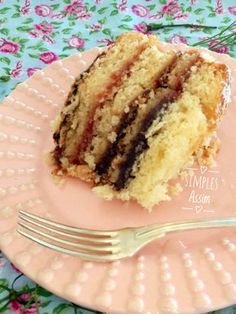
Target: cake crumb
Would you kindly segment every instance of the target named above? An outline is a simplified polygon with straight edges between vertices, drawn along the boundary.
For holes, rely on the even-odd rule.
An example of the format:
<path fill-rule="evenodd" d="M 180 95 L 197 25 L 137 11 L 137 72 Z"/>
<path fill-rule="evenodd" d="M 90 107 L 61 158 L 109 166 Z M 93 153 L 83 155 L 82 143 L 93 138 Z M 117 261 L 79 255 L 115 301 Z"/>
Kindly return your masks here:
<path fill-rule="evenodd" d="M 201 55 L 201 57 L 205 59 L 207 61 L 211 62 L 215 62 L 215 57 L 214 57 L 210 54 L 208 52 L 202 51 L 200 55 Z"/>
<path fill-rule="evenodd" d="M 112 189 L 109 185 L 104 185 L 102 186 L 97 186 L 93 188 L 92 187 L 92 191 L 94 191 L 95 192 L 97 196 L 101 197 L 107 200 L 112 200 L 114 197 L 114 193 Z"/>
<path fill-rule="evenodd" d="M 199 165 L 205 165 L 211 168 L 216 166 L 215 157 L 218 152 L 220 148 L 220 142 L 219 138 L 216 137 L 212 137 L 208 145 L 204 145 L 200 148 L 196 154 L 197 162 L 198 160 Z"/>
<path fill-rule="evenodd" d="M 89 153 L 85 153 L 85 155 L 84 159 L 87 163 L 89 167 L 93 170 L 94 170 L 96 165 L 95 166 L 94 156 Z"/>
<path fill-rule="evenodd" d="M 117 138 L 117 134 L 115 132 L 111 132 L 108 136 L 108 138 L 107 136 L 108 140 L 112 143 L 115 142 L 116 138 Z"/>
<path fill-rule="evenodd" d="M 129 107 L 125 107 L 124 112 L 127 113 L 129 112 L 130 108 Z"/>
<path fill-rule="evenodd" d="M 194 73 L 197 71 L 197 66 L 192 66 L 191 68 L 191 72 Z"/>
<path fill-rule="evenodd" d="M 53 132 L 57 130 L 59 127 L 61 122 L 61 118 L 60 115 L 57 115 L 55 119 L 50 122 L 50 127 Z"/>
<path fill-rule="evenodd" d="M 119 121 L 119 117 L 115 115 L 113 115 L 111 119 L 111 124 L 114 126 L 118 125 Z"/>
<path fill-rule="evenodd" d="M 66 182 L 64 177 L 62 176 L 57 175 L 53 175 L 52 178 L 55 185 L 60 188 L 64 187 L 65 183 Z"/>
<path fill-rule="evenodd" d="M 177 195 L 184 190 L 183 189 L 183 188 L 180 183 L 176 183 L 175 185 L 171 186 L 170 187 L 170 191 L 169 191 L 172 196 L 176 196 Z"/>
<path fill-rule="evenodd" d="M 94 183 L 95 181 L 95 175 L 93 171 L 86 165 L 74 165 L 70 167 L 69 167 L 67 171 L 69 175 L 70 176 L 75 177 L 79 177 L 83 180 L 89 183 Z"/>

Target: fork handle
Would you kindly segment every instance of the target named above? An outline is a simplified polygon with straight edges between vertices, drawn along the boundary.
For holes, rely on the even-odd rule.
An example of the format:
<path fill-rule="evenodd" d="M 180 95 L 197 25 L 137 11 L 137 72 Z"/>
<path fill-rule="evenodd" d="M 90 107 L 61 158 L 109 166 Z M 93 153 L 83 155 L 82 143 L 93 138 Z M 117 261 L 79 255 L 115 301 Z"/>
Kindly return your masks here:
<path fill-rule="evenodd" d="M 236 217 L 225 217 L 227 218 L 213 219 L 207 219 L 191 220 L 187 220 L 180 222 L 173 223 L 159 224 L 155 224 L 148 227 L 144 227 L 137 230 L 137 232 L 136 236 L 139 238 L 159 237 L 159 236 L 164 235 L 171 232 L 182 231 L 198 229 L 214 228 L 229 227 L 236 227 Z"/>

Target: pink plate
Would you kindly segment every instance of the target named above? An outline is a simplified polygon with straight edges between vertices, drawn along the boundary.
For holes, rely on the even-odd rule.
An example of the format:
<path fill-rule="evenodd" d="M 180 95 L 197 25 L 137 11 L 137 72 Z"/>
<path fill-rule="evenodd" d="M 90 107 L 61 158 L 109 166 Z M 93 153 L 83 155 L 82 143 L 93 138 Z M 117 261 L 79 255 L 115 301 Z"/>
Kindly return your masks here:
<path fill-rule="evenodd" d="M 55 294 L 87 307 L 111 313 L 144 313 L 148 314 L 201 313 L 218 308 L 224 307 L 236 302 L 236 232 L 232 229 L 187 232 L 171 235 L 148 246 L 135 257 L 112 263 L 95 263 L 83 261 L 78 258 L 60 254 L 42 247 L 16 234 L 17 212 L 21 208 L 70 225 L 98 229 L 108 229 L 204 217 L 233 216 L 236 212 L 236 150 L 235 146 L 236 130 L 235 118 L 236 114 L 236 92 L 235 88 L 236 68 L 236 61 L 225 55 L 210 54 L 217 59 L 228 64 L 232 71 L 233 102 L 220 126 L 219 133 L 222 144 L 217 160 L 217 168 L 193 167 L 193 174 L 183 181 L 184 192 L 171 201 L 161 204 L 151 214 L 134 203 L 115 201 L 110 202 L 99 199 L 86 184 L 74 179 L 68 179 L 63 187 L 56 186 L 50 174 L 50 169 L 44 163 L 45 155 L 53 146 L 50 124 L 64 102 L 74 78 L 89 66 L 99 52 L 98 47 L 82 54 L 78 54 L 54 63 L 43 70 L 36 73 L 29 79 L 20 85 L 0 104 L 0 246 L 2 250 L 15 265 L 35 281 Z M 171 48 L 176 49 L 176 46 L 167 46 Z M 181 50 L 186 46 L 179 46 Z"/>

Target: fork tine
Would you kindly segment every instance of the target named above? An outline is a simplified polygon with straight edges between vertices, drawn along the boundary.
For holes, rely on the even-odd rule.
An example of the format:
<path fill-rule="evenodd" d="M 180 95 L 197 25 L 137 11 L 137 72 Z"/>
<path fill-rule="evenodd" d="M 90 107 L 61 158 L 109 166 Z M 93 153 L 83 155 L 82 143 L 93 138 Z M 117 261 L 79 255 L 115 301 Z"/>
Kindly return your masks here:
<path fill-rule="evenodd" d="M 116 246 L 110 245 L 104 246 L 100 246 L 85 244 L 77 243 L 73 242 L 58 238 L 33 228 L 25 224 L 19 223 L 18 225 L 26 229 L 31 232 L 51 240 L 67 245 L 72 246 L 85 251 L 89 251 L 90 253 L 94 252 L 96 253 L 101 252 L 108 253 L 106 252 L 116 253 L 120 251 L 120 250 L 119 246 L 115 245 Z"/>
<path fill-rule="evenodd" d="M 90 242 L 98 244 L 106 244 L 106 243 L 114 245 L 117 243 L 119 243 L 119 240 L 115 237 L 108 237 L 104 238 L 94 237 L 86 237 L 86 234 L 81 236 L 82 235 L 69 234 L 71 233 L 60 231 L 59 230 L 43 225 L 45 224 L 39 223 L 37 222 L 32 219 L 25 216 L 20 215 L 19 218 L 22 220 L 39 227 L 51 232 L 74 239 L 84 241 Z"/>
<path fill-rule="evenodd" d="M 41 239 L 35 237 L 28 233 L 23 231 L 18 228 L 17 231 L 18 233 L 27 238 L 47 248 L 55 250 L 61 253 L 67 254 L 80 257 L 81 258 L 88 260 L 100 261 L 101 262 L 114 261 L 120 259 L 122 256 L 119 254 L 108 254 L 102 255 L 92 254 L 88 254 L 81 252 L 80 252 L 73 250 L 66 249 L 57 245 L 49 243 Z"/>
<path fill-rule="evenodd" d="M 102 236 L 106 236 L 113 237 L 117 235 L 117 232 L 115 231 L 103 231 L 93 230 L 69 226 L 59 223 L 54 222 L 48 219 L 44 218 L 38 216 L 24 211 L 25 210 L 20 210 L 19 213 L 20 217 L 25 216 L 26 216 L 40 222 L 45 223 L 52 226 L 56 227 L 60 229 L 71 231 L 84 234 Z"/>

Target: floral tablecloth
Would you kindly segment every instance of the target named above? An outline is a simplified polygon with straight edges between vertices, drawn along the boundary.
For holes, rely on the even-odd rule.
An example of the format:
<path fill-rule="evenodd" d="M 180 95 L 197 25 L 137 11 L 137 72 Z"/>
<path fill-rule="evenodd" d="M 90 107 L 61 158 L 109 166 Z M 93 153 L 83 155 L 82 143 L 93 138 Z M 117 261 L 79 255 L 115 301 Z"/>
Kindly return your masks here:
<path fill-rule="evenodd" d="M 9 93 L 14 87 L 38 70 L 58 59 L 95 46 L 109 45 L 121 33 L 128 30 L 136 30 L 144 33 L 149 32 L 146 25 L 151 23 L 162 24 L 193 24 L 213 26 L 218 26 L 219 29 L 193 27 L 163 28 L 153 32 L 166 41 L 173 43 L 183 43 L 192 44 L 212 35 L 220 29 L 233 22 L 236 18 L 236 0 L 230 0 L 117 0 L 12 0 L 0 0 L 0 100 Z M 75 313 L 79 314 L 97 313 L 79 307 L 55 296 L 32 282 L 22 274 L 0 253 L 0 312 L 5 313 L 31 314 L 36 313 L 44 314 Z M 222 53 L 229 53 L 236 56 L 233 46 L 221 45 L 218 51 Z M 215 313 L 236 313 L 236 306 Z M 213 39 L 207 44 L 214 49 L 217 40 Z"/>

